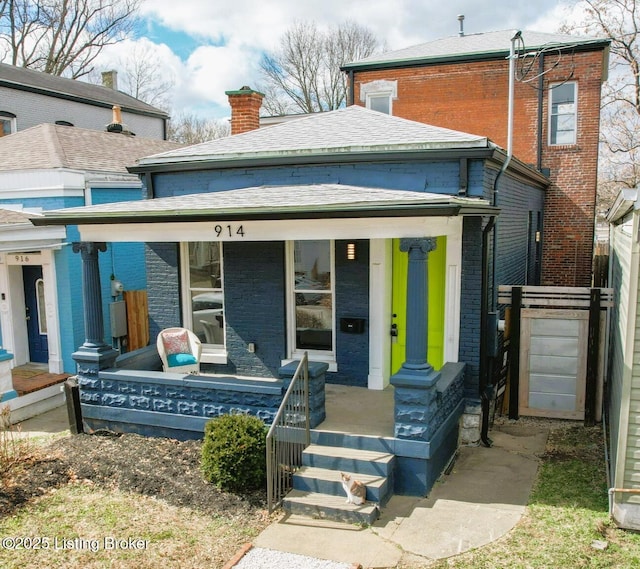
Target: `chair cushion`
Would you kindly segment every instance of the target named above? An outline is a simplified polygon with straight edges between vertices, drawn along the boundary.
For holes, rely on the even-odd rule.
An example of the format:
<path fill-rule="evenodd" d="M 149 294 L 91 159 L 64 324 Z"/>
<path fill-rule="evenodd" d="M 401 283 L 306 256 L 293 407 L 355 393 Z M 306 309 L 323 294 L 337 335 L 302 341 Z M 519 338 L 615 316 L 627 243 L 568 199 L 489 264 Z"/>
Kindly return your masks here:
<path fill-rule="evenodd" d="M 167 360 L 169 367 L 197 364 L 197 359 L 191 354 L 185 353 L 169 354 Z"/>
<path fill-rule="evenodd" d="M 188 354 L 191 352 L 190 347 L 188 333 L 186 330 L 171 332 L 162 332 L 162 339 L 167 356 L 175 354 Z"/>

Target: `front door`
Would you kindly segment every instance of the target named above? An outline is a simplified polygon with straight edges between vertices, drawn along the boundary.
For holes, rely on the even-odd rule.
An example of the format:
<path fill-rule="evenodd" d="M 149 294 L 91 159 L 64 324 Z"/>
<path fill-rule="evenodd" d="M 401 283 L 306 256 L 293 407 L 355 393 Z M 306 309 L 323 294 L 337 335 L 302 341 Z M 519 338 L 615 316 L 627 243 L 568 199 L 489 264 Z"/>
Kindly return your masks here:
<path fill-rule="evenodd" d="M 32 265 L 23 266 L 23 276 L 29 351 L 29 358 L 31 362 L 48 363 L 48 342 L 44 292 L 44 283 L 43 279 L 42 266 Z"/>
<path fill-rule="evenodd" d="M 444 363 L 444 325 L 445 303 L 446 265 L 446 236 L 436 238 L 436 249 L 429 253 L 428 262 L 428 338 L 427 361 L 437 370 L 441 368 Z M 393 239 L 392 299 L 392 314 L 391 374 L 396 373 L 404 362 L 406 358 L 406 306 L 408 259 L 408 253 L 400 251 L 400 239 Z"/>

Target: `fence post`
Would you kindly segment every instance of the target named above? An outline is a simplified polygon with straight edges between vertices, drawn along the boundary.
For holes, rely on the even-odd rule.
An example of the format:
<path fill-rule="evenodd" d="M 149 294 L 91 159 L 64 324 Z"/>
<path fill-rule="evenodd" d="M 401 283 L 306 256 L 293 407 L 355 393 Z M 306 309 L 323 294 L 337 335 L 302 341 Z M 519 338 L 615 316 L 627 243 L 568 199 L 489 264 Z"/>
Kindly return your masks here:
<path fill-rule="evenodd" d="M 589 319 L 589 325 L 587 351 L 587 363 L 585 393 L 585 409 L 584 422 L 585 426 L 592 426 L 595 424 L 598 375 L 598 371 L 600 336 L 600 304 L 601 292 L 599 288 L 592 288 L 590 292 Z"/>
<path fill-rule="evenodd" d="M 512 299 L 510 353 L 510 371 L 509 394 L 509 418 L 514 420 L 519 419 L 519 380 L 520 358 L 521 309 L 522 307 L 522 287 L 513 286 L 512 289 Z"/>

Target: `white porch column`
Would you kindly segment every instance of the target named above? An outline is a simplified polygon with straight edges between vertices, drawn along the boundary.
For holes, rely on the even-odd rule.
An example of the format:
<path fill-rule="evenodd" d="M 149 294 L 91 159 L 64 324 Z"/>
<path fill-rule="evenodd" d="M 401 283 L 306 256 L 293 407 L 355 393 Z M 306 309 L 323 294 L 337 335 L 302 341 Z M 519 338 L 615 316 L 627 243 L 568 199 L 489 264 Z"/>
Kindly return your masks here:
<path fill-rule="evenodd" d="M 391 325 L 392 275 L 392 239 L 370 239 L 370 262 L 369 271 L 370 275 L 369 324 L 369 364 L 368 389 L 383 390 L 389 385 L 391 361 L 391 344 L 390 329 Z"/>

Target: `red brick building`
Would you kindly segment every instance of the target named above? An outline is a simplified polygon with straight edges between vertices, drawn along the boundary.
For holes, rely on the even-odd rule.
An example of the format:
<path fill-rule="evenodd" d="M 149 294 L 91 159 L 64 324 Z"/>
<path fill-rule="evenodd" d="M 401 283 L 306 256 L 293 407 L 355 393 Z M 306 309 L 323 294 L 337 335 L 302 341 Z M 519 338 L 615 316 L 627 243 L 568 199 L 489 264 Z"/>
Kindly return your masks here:
<path fill-rule="evenodd" d="M 516 54 L 513 116 L 513 155 L 549 176 L 551 183 L 546 195 L 544 221 L 531 219 L 533 233 L 540 231 L 542 247 L 542 266 L 527 275 L 525 284 L 572 286 L 590 286 L 595 214 L 601 85 L 607 76 L 609 41 L 564 35 L 523 32 L 519 39 L 512 41 L 514 30 L 451 37 L 387 53 L 345 65 L 342 69 L 349 75 L 350 102 L 412 120 L 488 137 L 501 147 L 507 148 L 508 127 L 509 57 L 513 45 Z"/>

